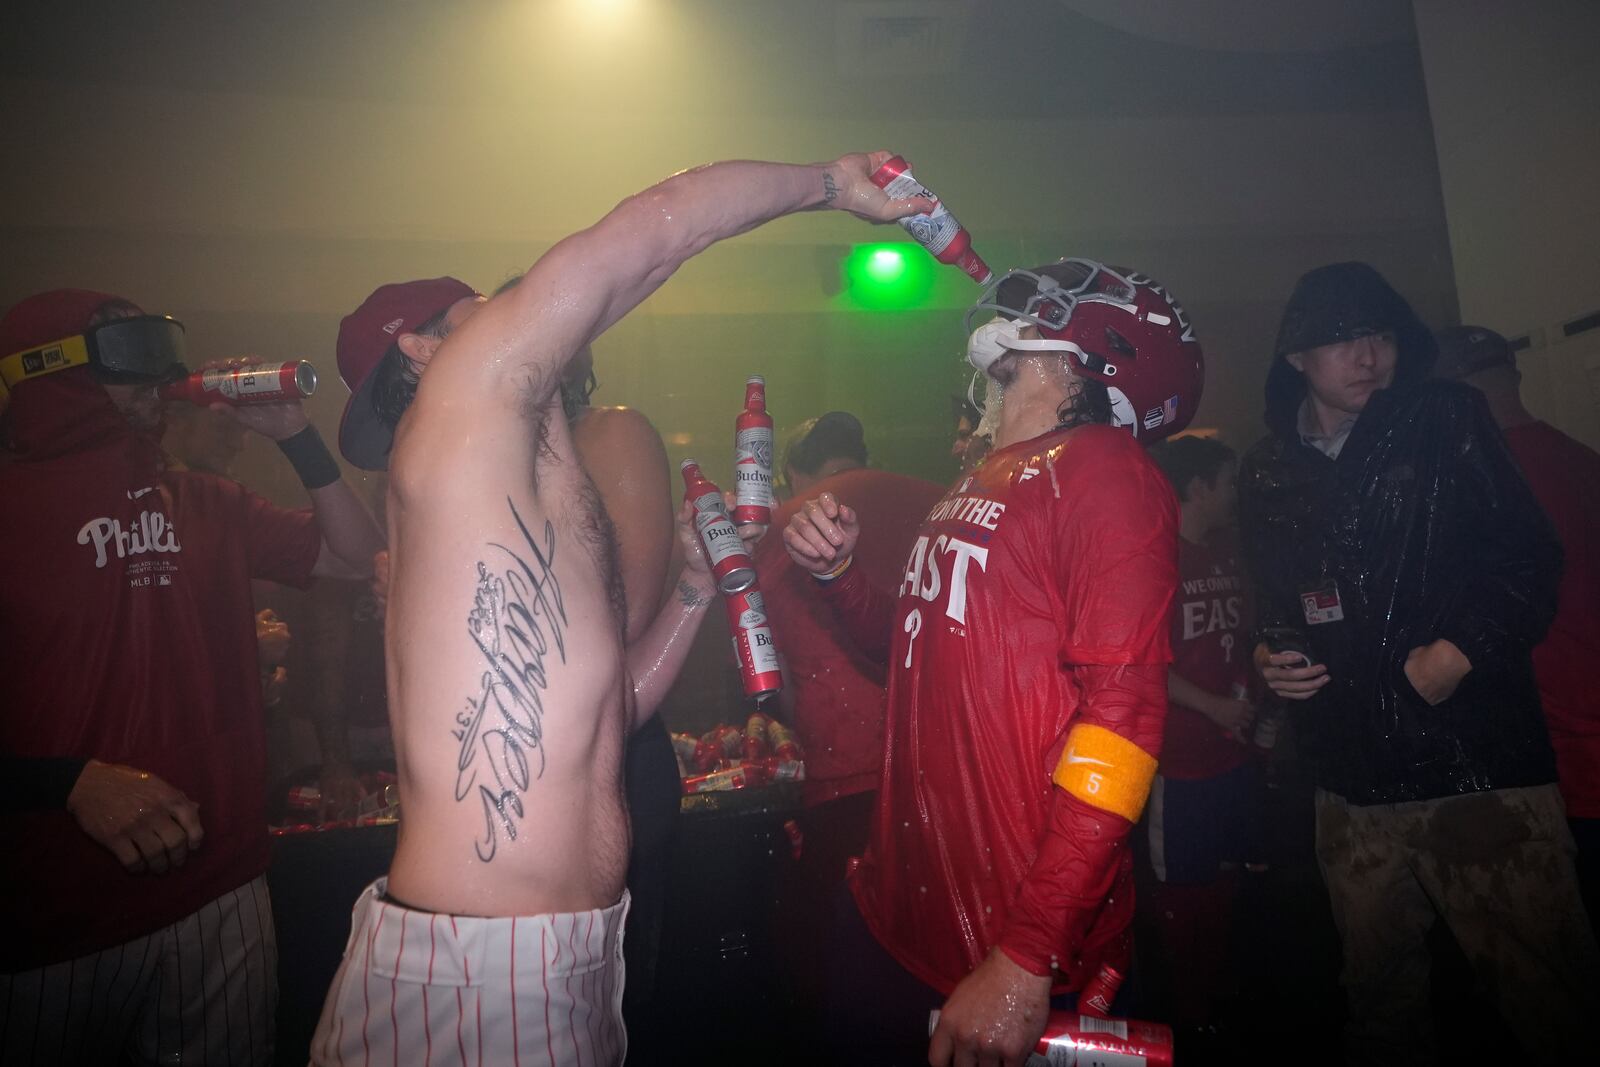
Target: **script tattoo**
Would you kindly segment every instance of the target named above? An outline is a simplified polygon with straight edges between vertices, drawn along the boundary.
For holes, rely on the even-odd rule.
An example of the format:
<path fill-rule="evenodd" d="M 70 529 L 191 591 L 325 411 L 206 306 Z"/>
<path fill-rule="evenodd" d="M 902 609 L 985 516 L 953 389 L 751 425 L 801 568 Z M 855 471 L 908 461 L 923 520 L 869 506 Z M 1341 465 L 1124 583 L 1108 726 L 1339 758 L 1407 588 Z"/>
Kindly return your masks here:
<path fill-rule="evenodd" d="M 510 559 L 498 573 L 482 560 L 478 561 L 474 604 L 467 620 L 468 632 L 486 661 L 478 696 L 467 698 L 466 707 L 455 716 L 457 726 L 450 733 L 460 743 L 455 798 L 459 803 L 475 796 L 484 810 L 484 835 L 475 845 L 478 858 L 486 863 L 494 859 L 501 834 L 515 842 L 524 810 L 522 798 L 534 780 L 542 776 L 545 765 L 543 742 L 544 697 L 548 686 L 546 660 L 552 649 L 565 664 L 564 630 L 567 623 L 561 590 L 553 569 L 556 544 L 554 525 L 545 521 L 541 548 L 508 498 L 529 558 L 502 544 L 490 544 Z"/>
<path fill-rule="evenodd" d="M 831 205 L 837 198 L 839 194 L 839 189 L 831 173 L 825 172 L 822 179 L 824 195 L 824 202 Z"/>
<path fill-rule="evenodd" d="M 692 610 L 711 603 L 712 597 L 702 591 L 694 585 L 686 580 L 679 580 L 678 591 L 680 603 L 687 608 Z"/>

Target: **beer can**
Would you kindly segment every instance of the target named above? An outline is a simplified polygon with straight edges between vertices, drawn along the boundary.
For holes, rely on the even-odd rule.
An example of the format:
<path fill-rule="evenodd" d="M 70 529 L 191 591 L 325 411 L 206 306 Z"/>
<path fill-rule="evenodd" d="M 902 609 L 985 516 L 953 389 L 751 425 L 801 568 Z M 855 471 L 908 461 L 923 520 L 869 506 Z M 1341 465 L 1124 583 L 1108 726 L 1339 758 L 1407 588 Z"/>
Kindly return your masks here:
<path fill-rule="evenodd" d="M 770 719 L 768 723 L 768 747 L 772 754 L 781 760 L 796 761 L 803 759 L 803 754 L 791 728 L 776 719 Z"/>
<path fill-rule="evenodd" d="M 898 219 L 899 223 L 914 240 L 921 244 L 939 261 L 957 267 L 978 283 L 986 285 L 993 280 L 993 272 L 971 246 L 970 234 L 937 196 L 915 179 L 905 158 L 894 156 L 882 164 L 869 178 L 891 198 L 898 199 L 920 196 L 934 201 L 933 211 Z"/>
<path fill-rule="evenodd" d="M 753 562 L 726 508 L 720 490 L 704 476 L 698 464 L 692 460 L 686 460 L 680 465 L 688 499 L 694 509 L 694 524 L 720 591 L 727 596 L 748 588 L 757 580 Z"/>
<path fill-rule="evenodd" d="M 747 720 L 743 743 L 743 758 L 748 761 L 757 762 L 765 760 L 768 754 L 768 724 L 770 720 L 768 716 L 758 711 L 751 714 Z"/>
<path fill-rule="evenodd" d="M 736 658 L 739 665 L 744 691 L 748 697 L 759 700 L 780 691 L 782 682 L 777 650 L 766 614 L 763 598 L 759 588 L 753 587 L 727 596 L 724 600 Z"/>
<path fill-rule="evenodd" d="M 323 800 L 320 787 L 302 785 L 290 788 L 287 795 L 287 808 L 292 811 L 316 811 L 320 810 Z"/>
<path fill-rule="evenodd" d="M 735 431 L 734 470 L 736 503 L 731 516 L 735 524 L 765 526 L 771 523 L 773 451 L 773 419 L 766 411 L 764 378 L 752 375 L 746 382 L 745 405 L 736 420 Z"/>
<path fill-rule="evenodd" d="M 314 394 L 318 380 L 314 365 L 301 359 L 278 363 L 202 369 L 159 388 L 162 399 L 184 401 L 203 406 L 218 403 L 234 406 L 302 400 Z"/>
<path fill-rule="evenodd" d="M 1102 964 L 1097 973 L 1083 989 L 1080 993 L 1077 1002 L 1081 1013 L 1109 1018 L 1111 1005 L 1124 978 L 1121 972 L 1108 964 Z"/>
<path fill-rule="evenodd" d="M 1046 1021 L 1045 1029 L 1033 1052 L 1024 1062 L 1024 1067 L 1052 1067 L 1063 1064 L 1121 1067 L 1174 1067 L 1174 1042 L 1171 1028 L 1163 1024 L 1131 1019 L 1104 1018 L 1071 1012 L 1051 1012 Z M 930 1013 L 928 1033 L 932 1036 L 941 1013 L 936 1009 Z"/>
<path fill-rule="evenodd" d="M 743 765 L 690 777 L 683 780 L 682 785 L 683 792 L 687 794 L 727 791 L 746 788 L 754 784 L 750 770 Z"/>

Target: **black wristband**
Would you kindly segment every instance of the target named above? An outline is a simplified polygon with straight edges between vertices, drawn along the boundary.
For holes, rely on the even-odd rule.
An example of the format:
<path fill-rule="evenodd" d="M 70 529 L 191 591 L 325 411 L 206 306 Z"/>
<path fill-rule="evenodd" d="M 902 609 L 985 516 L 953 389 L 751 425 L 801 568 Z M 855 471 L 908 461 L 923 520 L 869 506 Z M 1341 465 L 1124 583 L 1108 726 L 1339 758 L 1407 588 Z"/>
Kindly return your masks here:
<path fill-rule="evenodd" d="M 315 427 L 310 425 L 290 437 L 276 442 L 307 489 L 316 490 L 338 482 L 342 476 L 338 464 L 325 445 Z"/>
<path fill-rule="evenodd" d="M 24 757 L 0 756 L 0 813 L 15 813 L 64 809 L 71 792 L 88 761 L 78 757 Z"/>

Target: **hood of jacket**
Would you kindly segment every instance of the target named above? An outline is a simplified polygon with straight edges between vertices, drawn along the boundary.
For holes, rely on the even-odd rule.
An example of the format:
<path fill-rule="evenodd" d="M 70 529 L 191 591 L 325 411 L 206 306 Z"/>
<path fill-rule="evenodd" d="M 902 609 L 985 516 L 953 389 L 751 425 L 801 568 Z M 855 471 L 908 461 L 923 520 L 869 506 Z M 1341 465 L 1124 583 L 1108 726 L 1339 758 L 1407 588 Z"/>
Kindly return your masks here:
<path fill-rule="evenodd" d="M 1298 441 L 1298 412 L 1307 392 L 1304 375 L 1288 363 L 1286 355 L 1389 331 L 1395 333 L 1398 355 L 1393 387 L 1427 379 L 1438 351 L 1434 337 L 1406 301 L 1373 266 L 1358 261 L 1324 265 L 1305 274 L 1298 281 L 1282 316 L 1265 390 L 1265 422 L 1273 433 L 1289 441 Z"/>

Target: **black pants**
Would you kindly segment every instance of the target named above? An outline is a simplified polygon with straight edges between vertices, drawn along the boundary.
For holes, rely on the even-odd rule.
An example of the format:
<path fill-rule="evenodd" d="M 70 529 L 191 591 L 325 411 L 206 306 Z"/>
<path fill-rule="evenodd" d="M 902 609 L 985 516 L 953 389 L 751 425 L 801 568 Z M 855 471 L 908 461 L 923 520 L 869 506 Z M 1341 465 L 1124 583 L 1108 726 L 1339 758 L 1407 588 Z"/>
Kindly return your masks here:
<path fill-rule="evenodd" d="M 632 1045 L 642 1050 L 657 1048 L 656 981 L 681 792 L 676 761 L 667 729 L 657 715 L 639 728 L 629 740 L 625 766 L 625 783 L 633 838 L 626 881 L 633 900 L 625 927 L 624 952 L 626 971 L 623 1012 Z"/>

